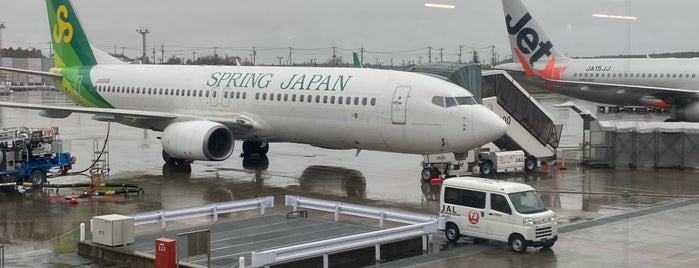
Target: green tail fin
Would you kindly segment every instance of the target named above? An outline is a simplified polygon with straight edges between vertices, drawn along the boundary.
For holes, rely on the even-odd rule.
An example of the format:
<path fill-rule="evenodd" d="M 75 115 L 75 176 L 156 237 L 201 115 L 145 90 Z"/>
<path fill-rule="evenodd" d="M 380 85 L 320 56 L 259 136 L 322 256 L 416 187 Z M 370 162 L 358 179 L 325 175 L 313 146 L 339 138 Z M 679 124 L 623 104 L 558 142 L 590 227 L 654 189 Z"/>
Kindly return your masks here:
<path fill-rule="evenodd" d="M 89 66 L 98 64 L 95 56 L 70 1 L 68 0 L 46 0 L 49 21 L 49 25 L 53 44 L 54 60 L 55 67 Z"/>
<path fill-rule="evenodd" d="M 353 52 L 353 63 L 354 67 L 359 68 L 363 68 L 362 64 L 359 59 L 358 54 L 355 52 Z"/>

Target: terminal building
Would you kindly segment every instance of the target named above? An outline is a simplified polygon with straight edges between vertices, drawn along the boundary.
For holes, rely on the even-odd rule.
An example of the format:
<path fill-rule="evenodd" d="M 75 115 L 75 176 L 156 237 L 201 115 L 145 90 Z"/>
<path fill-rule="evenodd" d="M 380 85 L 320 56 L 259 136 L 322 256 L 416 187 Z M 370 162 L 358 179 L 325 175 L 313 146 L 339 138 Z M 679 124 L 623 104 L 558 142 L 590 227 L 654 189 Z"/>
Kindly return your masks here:
<path fill-rule="evenodd" d="M 37 50 L 32 50 L 7 48 L 0 51 L 0 66 L 4 67 L 40 71 L 48 71 L 53 65 L 53 59 L 43 57 L 41 51 Z M 51 82 L 49 78 L 33 75 L 9 72 L 4 71 L 0 71 L 0 84 L 8 84 L 18 86 L 51 84 Z"/>

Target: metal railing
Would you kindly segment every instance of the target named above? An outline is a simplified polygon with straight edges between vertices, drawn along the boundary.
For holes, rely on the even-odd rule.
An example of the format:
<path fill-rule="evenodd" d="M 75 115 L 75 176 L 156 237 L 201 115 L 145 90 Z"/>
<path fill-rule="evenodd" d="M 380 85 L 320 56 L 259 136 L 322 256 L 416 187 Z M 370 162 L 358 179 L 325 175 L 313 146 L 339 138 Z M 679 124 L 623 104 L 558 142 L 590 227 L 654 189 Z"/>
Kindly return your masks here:
<path fill-rule="evenodd" d="M 153 212 L 137 213 L 129 216 L 134 218 L 134 225 L 140 225 L 161 222 L 161 230 L 165 230 L 167 221 L 170 221 L 195 217 L 208 216 L 213 216 L 213 221 L 218 221 L 219 214 L 229 213 L 256 209 L 260 209 L 260 214 L 265 214 L 265 208 L 274 207 L 274 196 L 268 196 L 259 198 L 233 201 L 223 203 L 219 203 L 167 210 L 162 210 Z"/>
<path fill-rule="evenodd" d="M 324 200 L 297 196 L 285 195 L 285 205 L 293 207 L 293 210 L 298 210 L 299 207 L 329 212 L 333 212 L 335 221 L 339 221 L 339 215 L 342 214 L 358 216 L 379 219 L 379 228 L 383 228 L 385 220 L 403 223 L 412 224 L 423 223 L 440 219 L 438 216 L 421 214 L 395 210 L 381 209 L 375 207 L 365 206 Z"/>
<path fill-rule="evenodd" d="M 427 251 L 428 241 L 437 231 L 439 226 L 444 226 L 444 219 L 436 216 L 391 210 L 324 200 L 286 195 L 285 200 L 286 206 L 292 206 L 296 211 L 299 207 L 335 213 L 335 221 L 339 221 L 339 214 L 345 214 L 379 219 L 381 229 L 385 220 L 411 224 L 410 225 L 325 240 L 307 243 L 303 244 L 260 251 L 251 252 L 252 267 L 268 266 L 276 263 L 302 259 L 322 255 L 324 268 L 329 266 L 329 254 L 340 252 L 346 250 L 374 246 L 375 250 L 375 260 L 379 262 L 381 254 L 380 249 L 380 244 L 422 236 L 422 251 Z"/>

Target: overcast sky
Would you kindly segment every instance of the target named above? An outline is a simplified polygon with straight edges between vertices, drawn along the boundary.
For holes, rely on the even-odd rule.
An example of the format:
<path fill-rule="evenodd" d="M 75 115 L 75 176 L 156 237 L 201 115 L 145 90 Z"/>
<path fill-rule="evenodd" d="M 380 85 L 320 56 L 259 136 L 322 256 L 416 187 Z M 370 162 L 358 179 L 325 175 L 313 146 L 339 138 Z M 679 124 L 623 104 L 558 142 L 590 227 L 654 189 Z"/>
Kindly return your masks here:
<path fill-rule="evenodd" d="M 314 58 L 319 62 L 326 61 L 331 55 L 331 47 L 336 46 L 338 55 L 350 60 L 352 51 L 364 47 L 366 51 L 364 62 L 390 64 L 391 57 L 398 66 L 404 60 L 427 61 L 427 46 L 434 47 L 432 58 L 439 57 L 439 48 L 443 48 L 443 60 L 456 61 L 460 45 L 464 45 L 464 59 L 470 56 L 469 52 L 476 48 L 482 58 L 490 58 L 490 49 L 481 49 L 493 45 L 501 58 L 509 57 L 510 53 L 501 2 L 497 0 L 345 0 L 72 0 L 92 44 L 111 53 L 116 45 L 119 54 L 124 46 L 126 56 L 136 57 L 141 54 L 141 39 L 135 28 L 146 26 L 152 31 L 148 36 L 148 47 L 164 45 L 166 58 L 170 55 L 191 58 L 194 50 L 198 55 L 212 54 L 215 46 L 219 55 L 250 57 L 252 45 L 258 47 L 257 63 L 272 64 L 282 55 L 286 61 L 289 51 L 275 48 L 294 47 L 293 60 L 298 63 L 307 62 Z M 629 53 L 640 54 L 685 51 L 699 51 L 699 15 L 699 0 L 523 0 L 533 17 L 540 23 L 558 50 L 571 56 L 615 55 Z M 7 27 L 3 33 L 3 47 L 32 47 L 48 50 L 49 32 L 45 4 L 43 0 L 1 0 L 0 19 Z M 612 20 L 592 17 L 593 13 L 637 16 L 635 21 Z M 455 3 L 456 9 L 424 8 L 424 2 Z"/>

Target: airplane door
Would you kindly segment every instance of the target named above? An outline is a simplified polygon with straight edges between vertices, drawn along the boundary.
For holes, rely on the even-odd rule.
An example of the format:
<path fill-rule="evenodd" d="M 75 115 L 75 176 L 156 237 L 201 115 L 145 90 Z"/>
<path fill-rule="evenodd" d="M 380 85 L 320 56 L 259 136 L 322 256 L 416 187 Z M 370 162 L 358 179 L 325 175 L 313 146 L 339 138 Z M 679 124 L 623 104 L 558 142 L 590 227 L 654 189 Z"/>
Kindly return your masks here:
<path fill-rule="evenodd" d="M 219 102 L 219 98 L 221 94 L 221 88 L 219 87 L 215 87 L 211 89 L 211 94 L 209 95 L 210 99 L 210 105 L 213 106 L 218 106 Z"/>
<path fill-rule="evenodd" d="M 392 111 L 391 115 L 393 124 L 406 124 L 407 103 L 409 95 L 411 88 L 407 87 L 401 86 L 396 88 L 393 96 L 392 107 Z"/>
<path fill-rule="evenodd" d="M 221 103 L 223 107 L 228 107 L 230 104 L 230 100 L 232 97 L 233 92 L 231 92 L 229 87 L 225 87 L 222 92 L 223 93 L 222 96 L 220 96 Z"/>

